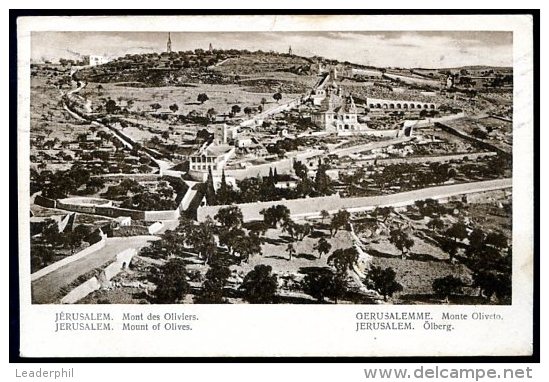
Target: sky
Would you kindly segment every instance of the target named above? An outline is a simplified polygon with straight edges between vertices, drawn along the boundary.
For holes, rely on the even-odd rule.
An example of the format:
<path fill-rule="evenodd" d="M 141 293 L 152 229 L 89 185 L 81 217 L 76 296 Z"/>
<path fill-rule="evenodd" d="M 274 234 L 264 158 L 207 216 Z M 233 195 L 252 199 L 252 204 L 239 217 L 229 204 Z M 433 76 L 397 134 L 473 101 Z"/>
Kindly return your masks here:
<path fill-rule="evenodd" d="M 503 66 L 513 66 L 512 32 L 466 31 L 424 31 L 420 32 L 404 31 L 346 32 L 171 32 L 172 51 L 193 50 L 197 48 L 207 49 L 210 43 L 217 49 L 239 49 L 287 52 L 290 45 L 295 55 L 310 56 L 317 55 L 332 59 L 379 67 L 428 68 L 443 68 L 476 65 Z M 167 32 L 33 32 L 31 40 L 31 56 L 33 60 L 67 58 L 75 58 L 79 55 L 103 55 L 115 57 L 127 54 L 159 52 L 166 51 Z"/>

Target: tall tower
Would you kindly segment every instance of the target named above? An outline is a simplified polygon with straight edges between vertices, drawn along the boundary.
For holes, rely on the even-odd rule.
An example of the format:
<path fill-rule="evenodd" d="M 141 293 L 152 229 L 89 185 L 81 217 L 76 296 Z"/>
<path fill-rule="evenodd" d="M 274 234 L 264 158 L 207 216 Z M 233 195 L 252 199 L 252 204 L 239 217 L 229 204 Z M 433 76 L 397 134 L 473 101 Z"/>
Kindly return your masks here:
<path fill-rule="evenodd" d="M 291 55 L 292 55 L 292 48 L 290 44 L 288 54 Z"/>
<path fill-rule="evenodd" d="M 213 52 L 213 47 L 211 43 L 209 43 L 209 51 L 210 53 Z"/>
<path fill-rule="evenodd" d="M 172 51 L 171 35 L 170 31 L 168 34 L 167 47 L 167 53 L 171 53 Z"/>

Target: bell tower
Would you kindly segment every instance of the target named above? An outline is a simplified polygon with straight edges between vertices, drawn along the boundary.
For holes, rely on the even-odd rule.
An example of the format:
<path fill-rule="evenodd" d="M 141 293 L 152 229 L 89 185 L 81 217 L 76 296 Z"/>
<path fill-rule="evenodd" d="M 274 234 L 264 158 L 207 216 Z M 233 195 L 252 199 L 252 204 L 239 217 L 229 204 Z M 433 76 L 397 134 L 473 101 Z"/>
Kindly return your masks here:
<path fill-rule="evenodd" d="M 168 53 L 172 53 L 172 47 L 171 38 L 171 34 L 169 31 L 168 35 L 167 46 L 166 52 Z"/>

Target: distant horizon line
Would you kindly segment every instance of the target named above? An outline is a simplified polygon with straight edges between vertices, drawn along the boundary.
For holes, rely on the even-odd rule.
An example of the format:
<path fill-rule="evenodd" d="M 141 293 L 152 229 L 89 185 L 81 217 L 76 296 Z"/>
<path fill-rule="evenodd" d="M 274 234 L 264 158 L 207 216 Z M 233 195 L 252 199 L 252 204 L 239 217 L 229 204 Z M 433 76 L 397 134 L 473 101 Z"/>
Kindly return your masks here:
<path fill-rule="evenodd" d="M 513 66 L 503 65 L 471 64 L 472 65 L 433 67 L 419 67 L 415 66 L 411 67 L 403 66 L 379 66 L 356 63 L 346 60 L 352 65 L 375 68 L 407 69 L 420 69 L 431 70 L 454 69 L 472 68 L 476 67 L 497 68 L 513 68 Z M 127 53 L 120 56 L 116 56 L 100 54 L 96 54 L 95 56 L 100 56 L 110 58 L 114 60 L 122 58 L 127 55 L 160 54 L 169 54 L 164 51 L 160 52 L 154 51 L 150 52 L 134 53 Z M 262 52 L 267 53 L 288 54 L 288 52 L 283 52 L 272 50 L 254 50 L 230 48 L 226 49 L 214 49 L 212 50 L 225 51 L 229 50 L 246 51 L 251 53 Z M 74 56 L 76 54 L 80 56 L 80 58 L 85 57 L 94 56 L 94 54 L 83 54 L 76 52 L 66 52 L 74 54 L 70 59 L 65 56 L 56 57 L 57 60 L 64 59 L 75 60 Z M 298 57 L 307 57 L 305 58 L 319 57 L 325 60 L 334 60 L 342 64 L 344 63 L 338 59 L 334 59 L 316 55 L 306 56 L 308 55 L 301 55 L 293 53 L 292 55 Z M 53 61 L 50 59 L 37 59 L 31 57 L 30 62 L 33 63 L 47 63 L 44 61 Z M 208 48 L 196 48 L 193 50 L 184 50 L 174 51 L 170 53 L 188 52 L 192 52 L 198 49 L 208 52 Z"/>

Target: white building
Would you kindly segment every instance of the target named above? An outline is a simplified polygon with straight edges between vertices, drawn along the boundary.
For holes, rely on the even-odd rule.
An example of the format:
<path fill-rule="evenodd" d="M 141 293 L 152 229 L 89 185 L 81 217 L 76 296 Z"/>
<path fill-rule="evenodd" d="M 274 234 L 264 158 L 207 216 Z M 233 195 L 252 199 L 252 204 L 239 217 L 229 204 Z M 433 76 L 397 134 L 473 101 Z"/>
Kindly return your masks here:
<path fill-rule="evenodd" d="M 110 60 L 111 59 L 105 56 L 94 55 L 90 55 L 88 60 L 90 66 L 96 66 L 108 63 Z"/>
<path fill-rule="evenodd" d="M 225 145 L 234 142 L 238 137 L 238 126 L 228 126 L 224 123 L 215 125 L 213 135 L 214 133 L 214 143 L 217 145 Z"/>
<path fill-rule="evenodd" d="M 204 181 L 207 179 L 209 171 L 211 170 L 212 174 L 219 175 L 226 165 L 228 160 L 235 154 L 235 146 L 211 144 L 200 153 L 189 157 L 189 172 L 192 177 L 199 181 Z"/>

